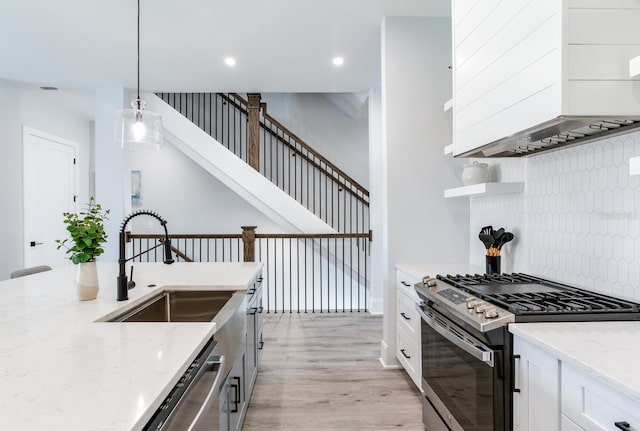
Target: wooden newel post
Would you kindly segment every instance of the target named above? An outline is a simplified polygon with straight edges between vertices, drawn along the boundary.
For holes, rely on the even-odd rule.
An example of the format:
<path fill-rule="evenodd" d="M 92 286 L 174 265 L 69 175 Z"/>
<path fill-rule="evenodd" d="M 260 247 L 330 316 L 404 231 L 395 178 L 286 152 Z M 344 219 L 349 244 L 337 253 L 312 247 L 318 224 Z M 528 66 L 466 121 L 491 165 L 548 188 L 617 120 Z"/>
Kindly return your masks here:
<path fill-rule="evenodd" d="M 259 148 L 260 142 L 260 111 L 261 105 L 260 101 L 261 97 L 260 93 L 248 93 L 248 153 L 248 164 L 256 170 L 259 170 L 260 156 Z"/>
<path fill-rule="evenodd" d="M 242 234 L 242 238 L 244 246 L 243 259 L 244 262 L 255 262 L 255 232 L 256 226 L 242 226 L 243 231 Z"/>

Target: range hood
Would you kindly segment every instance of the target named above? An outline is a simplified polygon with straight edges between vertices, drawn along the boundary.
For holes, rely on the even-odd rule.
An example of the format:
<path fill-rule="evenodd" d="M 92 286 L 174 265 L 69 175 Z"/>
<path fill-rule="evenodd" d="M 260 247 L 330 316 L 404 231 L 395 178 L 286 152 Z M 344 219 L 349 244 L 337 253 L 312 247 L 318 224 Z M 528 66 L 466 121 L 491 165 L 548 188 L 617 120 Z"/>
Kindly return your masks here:
<path fill-rule="evenodd" d="M 621 117 L 595 116 L 560 116 L 554 119 L 531 127 L 514 134 L 494 141 L 483 146 L 458 155 L 458 157 L 474 157 L 479 158 L 502 157 L 523 157 L 585 143 L 592 141 L 636 131 L 640 125 L 640 116 Z"/>

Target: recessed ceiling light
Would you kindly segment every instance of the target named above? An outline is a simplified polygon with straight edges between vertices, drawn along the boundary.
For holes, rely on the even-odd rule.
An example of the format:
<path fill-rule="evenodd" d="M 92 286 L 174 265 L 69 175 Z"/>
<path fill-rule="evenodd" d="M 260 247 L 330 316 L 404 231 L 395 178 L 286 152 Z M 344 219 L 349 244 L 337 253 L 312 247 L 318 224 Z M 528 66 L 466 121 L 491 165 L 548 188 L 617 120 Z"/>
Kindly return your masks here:
<path fill-rule="evenodd" d="M 233 66 L 237 63 L 236 62 L 235 58 L 231 57 L 226 57 L 224 60 L 225 64 L 228 66 Z"/>
<path fill-rule="evenodd" d="M 334 57 L 332 61 L 335 66 L 339 66 L 343 65 L 344 61 L 343 57 Z"/>
<path fill-rule="evenodd" d="M 49 86 L 41 86 L 40 89 L 45 90 L 58 90 L 58 88 L 57 87 Z"/>

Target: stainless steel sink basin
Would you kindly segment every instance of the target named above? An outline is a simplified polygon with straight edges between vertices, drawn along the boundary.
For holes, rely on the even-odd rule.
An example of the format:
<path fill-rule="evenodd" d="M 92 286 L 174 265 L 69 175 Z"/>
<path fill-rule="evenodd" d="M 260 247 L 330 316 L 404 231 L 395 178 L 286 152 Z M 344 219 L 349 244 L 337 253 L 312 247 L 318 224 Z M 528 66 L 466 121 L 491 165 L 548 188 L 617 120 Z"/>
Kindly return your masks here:
<path fill-rule="evenodd" d="M 110 322 L 209 322 L 213 320 L 229 301 L 236 292 L 232 291 L 186 290 L 165 290 L 131 310 L 109 319 Z"/>

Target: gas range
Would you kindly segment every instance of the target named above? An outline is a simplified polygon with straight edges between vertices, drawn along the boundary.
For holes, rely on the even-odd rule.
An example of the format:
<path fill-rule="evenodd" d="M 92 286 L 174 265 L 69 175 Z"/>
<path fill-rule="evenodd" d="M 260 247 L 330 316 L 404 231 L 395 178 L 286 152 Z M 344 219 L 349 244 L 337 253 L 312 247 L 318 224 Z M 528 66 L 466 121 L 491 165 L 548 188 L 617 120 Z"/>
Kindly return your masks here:
<path fill-rule="evenodd" d="M 512 274 L 439 275 L 434 279 L 428 276 L 414 287 L 421 298 L 433 304 L 451 317 L 461 319 L 464 323 L 481 332 L 487 332 L 514 322 L 570 321 L 619 320 L 640 320 L 640 309 L 638 304 L 521 273 Z"/>
<path fill-rule="evenodd" d="M 509 431 L 513 429 L 512 408 L 515 383 L 516 356 L 513 352 L 513 338 L 508 329 L 508 323 L 522 322 L 617 320 L 640 320 L 640 305 L 634 303 L 524 274 L 517 273 L 488 275 L 440 275 L 435 278 L 427 276 L 414 287 L 423 302 L 416 307 L 421 316 L 423 413 L 425 429 L 463 431 Z"/>

